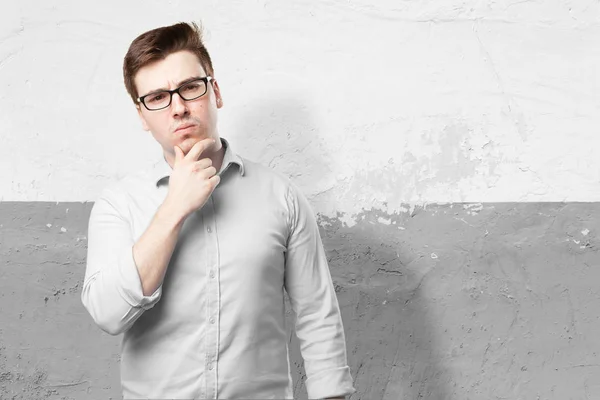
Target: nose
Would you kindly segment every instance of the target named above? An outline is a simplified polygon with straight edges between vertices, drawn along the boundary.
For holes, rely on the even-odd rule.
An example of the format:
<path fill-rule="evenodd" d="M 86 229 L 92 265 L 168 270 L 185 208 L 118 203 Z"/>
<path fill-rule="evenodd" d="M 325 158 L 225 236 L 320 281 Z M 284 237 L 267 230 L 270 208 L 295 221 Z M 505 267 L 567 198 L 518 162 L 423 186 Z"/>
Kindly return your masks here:
<path fill-rule="evenodd" d="M 178 93 L 174 93 L 172 99 L 171 107 L 173 116 L 176 117 L 181 117 L 186 115 L 190 112 L 189 111 L 187 107 L 186 102 L 182 99 Z"/>

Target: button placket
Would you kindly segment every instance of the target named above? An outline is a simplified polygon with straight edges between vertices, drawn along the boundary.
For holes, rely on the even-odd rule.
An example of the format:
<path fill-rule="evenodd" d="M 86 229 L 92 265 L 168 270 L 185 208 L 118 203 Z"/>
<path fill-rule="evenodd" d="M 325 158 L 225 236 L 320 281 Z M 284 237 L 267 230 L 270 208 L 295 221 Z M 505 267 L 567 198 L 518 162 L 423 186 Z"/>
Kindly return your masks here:
<path fill-rule="evenodd" d="M 216 278 L 215 268 L 218 268 L 218 242 L 215 227 L 215 209 L 214 205 L 213 194 L 207 203 L 206 224 L 206 240 L 209 257 L 206 258 L 205 269 L 210 270 L 209 275 L 211 279 L 207 281 L 207 296 L 206 311 L 207 321 L 209 324 L 206 328 L 207 333 L 206 352 L 205 354 L 207 366 L 206 383 L 206 393 L 209 398 L 216 398 L 218 390 L 217 371 L 218 367 L 217 363 L 218 341 L 219 334 L 218 330 L 219 294 L 219 284 Z"/>

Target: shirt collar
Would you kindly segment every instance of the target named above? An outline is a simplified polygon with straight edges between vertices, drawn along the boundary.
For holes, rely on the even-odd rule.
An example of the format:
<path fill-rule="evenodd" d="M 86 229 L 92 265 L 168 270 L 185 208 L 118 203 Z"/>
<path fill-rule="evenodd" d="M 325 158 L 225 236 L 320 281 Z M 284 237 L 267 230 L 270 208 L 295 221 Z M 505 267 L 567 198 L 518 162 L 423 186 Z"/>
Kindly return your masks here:
<path fill-rule="evenodd" d="M 241 157 L 233 152 L 228 141 L 224 138 L 220 138 L 222 144 L 225 150 L 223 161 L 220 170 L 217 175 L 222 175 L 232 164 L 236 164 L 239 168 L 239 172 L 242 177 L 244 174 L 244 165 Z M 157 187 L 164 183 L 168 182 L 168 179 L 172 171 L 171 167 L 163 156 L 153 167 L 152 175 Z"/>

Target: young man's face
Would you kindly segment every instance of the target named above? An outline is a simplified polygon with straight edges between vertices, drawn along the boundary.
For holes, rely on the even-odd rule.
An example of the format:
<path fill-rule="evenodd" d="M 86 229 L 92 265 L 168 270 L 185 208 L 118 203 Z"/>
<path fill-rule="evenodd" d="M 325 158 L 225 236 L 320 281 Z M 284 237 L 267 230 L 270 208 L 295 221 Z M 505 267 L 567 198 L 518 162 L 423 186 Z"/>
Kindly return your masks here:
<path fill-rule="evenodd" d="M 151 132 L 153 136 L 160 144 L 167 155 L 172 157 L 174 153 L 173 148 L 177 144 L 186 154 L 197 141 L 207 138 L 214 138 L 218 143 L 219 137 L 217 129 L 217 109 L 222 107 L 222 101 L 217 81 L 207 82 L 207 93 L 195 100 L 185 101 L 177 94 L 173 94 L 170 106 L 160 110 L 150 111 L 142 104 L 138 104 L 138 112 L 144 129 Z M 164 59 L 148 65 L 140 69 L 134 78 L 134 81 L 140 97 L 160 89 L 172 90 L 180 86 L 183 82 L 195 77 L 205 77 L 206 73 L 198 59 L 193 53 L 186 51 L 180 51 L 169 55 Z"/>

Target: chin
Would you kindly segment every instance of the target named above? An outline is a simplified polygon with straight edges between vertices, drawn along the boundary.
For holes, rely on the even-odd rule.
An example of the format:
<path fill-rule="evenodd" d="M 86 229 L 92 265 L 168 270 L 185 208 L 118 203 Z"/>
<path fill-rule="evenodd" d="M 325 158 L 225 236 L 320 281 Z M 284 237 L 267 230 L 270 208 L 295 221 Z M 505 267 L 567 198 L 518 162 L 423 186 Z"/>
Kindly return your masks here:
<path fill-rule="evenodd" d="M 197 143 L 206 138 L 204 137 L 192 136 L 187 136 L 180 139 L 177 145 L 181 147 L 185 154 Z"/>

